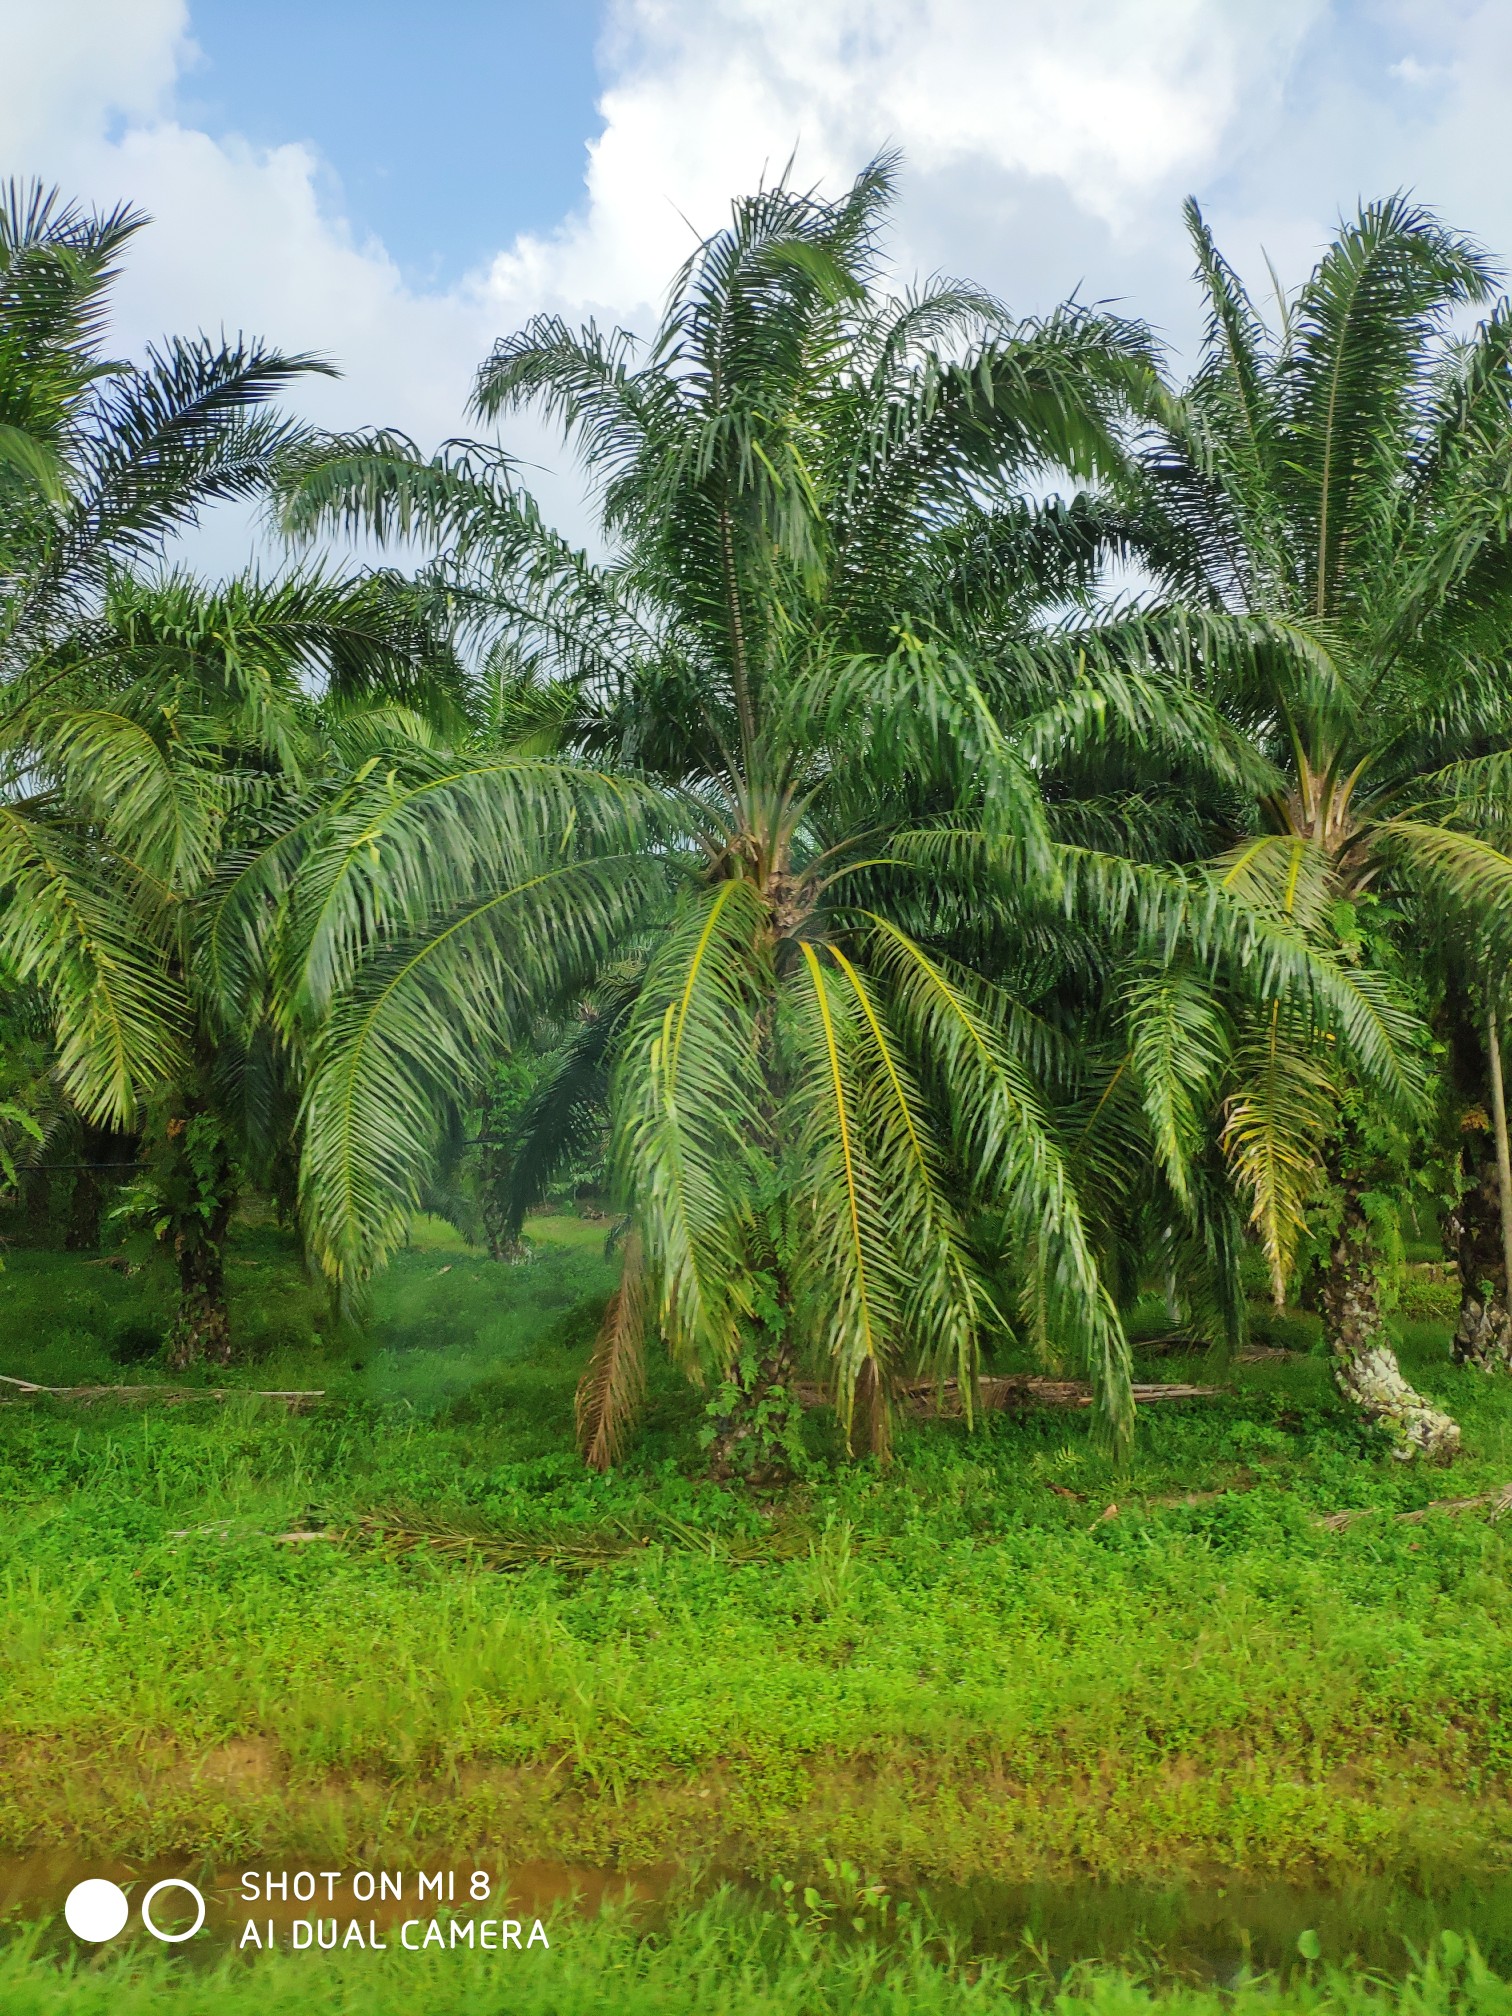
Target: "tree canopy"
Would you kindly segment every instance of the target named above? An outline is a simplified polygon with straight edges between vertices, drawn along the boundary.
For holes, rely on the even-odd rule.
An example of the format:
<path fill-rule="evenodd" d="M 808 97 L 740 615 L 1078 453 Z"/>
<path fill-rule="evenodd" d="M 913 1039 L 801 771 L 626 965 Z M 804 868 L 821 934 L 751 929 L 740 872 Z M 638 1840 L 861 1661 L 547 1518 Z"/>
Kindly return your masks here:
<path fill-rule="evenodd" d="M 176 1204 L 158 1214 L 180 1257 L 218 1247 L 237 1182 L 281 1185 L 332 1288 L 353 1299 L 396 1247 L 510 1052 L 541 1049 L 510 1138 L 500 1209 L 512 1235 L 555 1172 L 596 1142 L 621 1226 L 624 1272 L 579 1396 L 584 1451 L 602 1465 L 624 1445 L 653 1339 L 740 1410 L 803 1373 L 827 1386 L 852 1445 L 885 1455 L 900 1380 L 956 1380 L 970 1416 L 979 1369 L 1007 1347 L 1085 1366 L 1111 1444 L 1132 1427 L 1126 1311 L 1153 1277 L 1192 1334 L 1229 1348 L 1243 1337 L 1245 1242 L 1257 1242 L 1279 1299 L 1311 1268 L 1341 1386 L 1407 1453 L 1452 1454 L 1455 1426 L 1400 1379 L 1379 1312 L 1388 1221 L 1437 1122 L 1445 1041 L 1489 1070 L 1512 923 L 1506 656 L 1511 323 L 1485 255 L 1403 198 L 1363 208 L 1268 326 L 1189 205 L 1207 332 L 1196 370 L 1179 386 L 1143 324 L 1076 303 L 1027 321 L 972 285 L 891 286 L 884 243 L 897 163 L 882 156 L 838 199 L 777 183 L 743 199 L 679 272 L 651 338 L 543 317 L 498 342 L 476 376 L 473 419 L 500 432 L 531 406 L 574 448 L 599 517 L 595 555 L 551 529 L 497 438 L 421 447 L 389 429 L 323 435 L 278 413 L 275 395 L 321 362 L 236 343 L 170 342 L 130 368 L 103 355 L 107 287 L 140 217 L 87 215 L 40 191 L 13 191 L 0 222 L 0 966 L 44 1005 L 59 1091 L 86 1122 L 140 1135 Z M 211 502 L 259 496 L 292 542 L 354 532 L 425 558 L 335 578 L 306 563 L 210 588 L 172 566 L 171 536 Z M 216 1142 L 192 1180 L 160 1144 Z"/>

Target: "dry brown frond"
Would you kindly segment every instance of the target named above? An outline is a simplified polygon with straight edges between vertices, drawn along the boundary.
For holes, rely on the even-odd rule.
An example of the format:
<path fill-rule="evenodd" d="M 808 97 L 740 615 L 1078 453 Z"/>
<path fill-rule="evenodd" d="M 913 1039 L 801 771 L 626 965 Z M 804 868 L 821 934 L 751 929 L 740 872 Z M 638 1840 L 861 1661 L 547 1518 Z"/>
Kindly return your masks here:
<path fill-rule="evenodd" d="M 626 1243 L 623 1276 L 608 1304 L 590 1360 L 577 1387 L 575 1410 L 578 1444 L 588 1465 L 602 1472 L 616 1461 L 627 1428 L 639 1410 L 645 1393 L 644 1347 L 647 1317 L 643 1260 L 638 1232 L 632 1232 Z"/>

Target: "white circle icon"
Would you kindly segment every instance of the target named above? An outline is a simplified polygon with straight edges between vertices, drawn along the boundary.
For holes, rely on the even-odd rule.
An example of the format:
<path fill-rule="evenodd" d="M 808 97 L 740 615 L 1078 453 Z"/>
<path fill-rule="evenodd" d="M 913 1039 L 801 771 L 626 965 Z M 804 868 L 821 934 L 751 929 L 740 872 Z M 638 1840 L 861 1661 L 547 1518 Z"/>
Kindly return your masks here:
<path fill-rule="evenodd" d="M 64 1916 L 69 1929 L 80 1939 L 92 1943 L 100 1943 L 116 1937 L 125 1926 L 129 1915 L 129 1903 L 124 1891 L 109 1879 L 88 1879 L 74 1886 L 65 1901 Z"/>
<path fill-rule="evenodd" d="M 206 1913 L 206 1904 L 202 1893 L 192 1884 L 182 1879 L 168 1878 L 156 1883 L 148 1890 L 141 1903 L 141 1914 L 144 1926 L 155 1938 L 166 1943 L 178 1943 L 193 1937 L 203 1925 Z M 155 1898 L 166 1890 L 184 1890 L 196 1905 L 196 1914 L 193 1924 L 186 1930 L 178 1932 L 164 1932 L 155 1924 L 150 1914 L 150 1908 Z"/>

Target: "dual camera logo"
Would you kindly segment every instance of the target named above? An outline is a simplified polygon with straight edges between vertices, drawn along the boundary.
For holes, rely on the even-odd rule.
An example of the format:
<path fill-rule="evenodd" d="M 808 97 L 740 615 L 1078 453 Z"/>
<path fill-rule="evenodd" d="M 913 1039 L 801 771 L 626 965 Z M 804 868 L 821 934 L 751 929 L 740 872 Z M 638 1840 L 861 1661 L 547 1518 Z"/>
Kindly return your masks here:
<path fill-rule="evenodd" d="M 140 1915 L 145 1929 L 163 1943 L 179 1943 L 193 1937 L 204 1923 L 206 1908 L 204 1896 L 194 1885 L 181 1879 L 169 1878 L 153 1883 L 141 1900 Z M 125 1928 L 130 1914 L 130 1903 L 124 1891 L 111 1880 L 98 1878 L 82 1881 L 71 1890 L 64 1904 L 65 1922 L 78 1939 L 99 1944 L 114 1938 Z M 175 1890 L 185 1892 L 195 1908 L 194 1922 L 185 1930 L 167 1931 L 160 1928 L 151 1915 L 151 1906 L 162 1893 Z"/>

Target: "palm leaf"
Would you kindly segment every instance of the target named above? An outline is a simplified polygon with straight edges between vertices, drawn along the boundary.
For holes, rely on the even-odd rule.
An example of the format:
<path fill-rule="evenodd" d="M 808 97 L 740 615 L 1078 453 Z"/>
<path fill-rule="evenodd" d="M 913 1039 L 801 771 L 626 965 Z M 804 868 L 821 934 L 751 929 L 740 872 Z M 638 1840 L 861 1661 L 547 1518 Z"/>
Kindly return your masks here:
<path fill-rule="evenodd" d="M 621 1279 L 609 1301 L 589 1362 L 578 1385 L 574 1402 L 578 1444 L 589 1467 L 606 1471 L 620 1456 L 626 1431 L 643 1403 L 645 1388 L 645 1349 L 650 1300 L 639 1238 L 633 1232 L 626 1243 Z"/>

